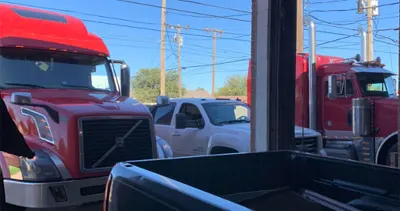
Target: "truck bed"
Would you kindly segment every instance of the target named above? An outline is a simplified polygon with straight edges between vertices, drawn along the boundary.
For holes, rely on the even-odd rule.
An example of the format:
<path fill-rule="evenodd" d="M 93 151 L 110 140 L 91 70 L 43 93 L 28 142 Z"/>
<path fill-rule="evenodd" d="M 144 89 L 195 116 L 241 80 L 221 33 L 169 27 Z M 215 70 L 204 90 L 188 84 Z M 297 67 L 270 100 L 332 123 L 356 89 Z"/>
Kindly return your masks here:
<path fill-rule="evenodd" d="M 129 210 L 133 207 L 138 210 L 222 210 L 268 210 L 272 211 L 293 210 L 321 211 L 330 210 L 379 210 L 400 210 L 400 173 L 398 169 L 346 160 L 288 151 L 279 152 L 247 153 L 199 157 L 180 158 L 161 160 L 136 161 L 120 163 L 114 167 L 110 176 L 108 191 L 106 195 L 108 211 L 120 211 Z"/>

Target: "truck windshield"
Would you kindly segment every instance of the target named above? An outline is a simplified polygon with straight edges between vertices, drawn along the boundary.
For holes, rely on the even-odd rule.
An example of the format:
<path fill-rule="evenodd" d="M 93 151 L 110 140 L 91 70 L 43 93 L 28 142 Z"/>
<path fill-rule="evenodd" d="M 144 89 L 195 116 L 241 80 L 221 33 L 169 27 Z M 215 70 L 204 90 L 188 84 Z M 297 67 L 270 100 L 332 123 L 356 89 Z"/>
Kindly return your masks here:
<path fill-rule="evenodd" d="M 114 92 L 115 88 L 112 71 L 106 58 L 98 56 L 92 56 L 60 52 L 42 51 L 22 49 L 2 48 L 0 54 L 0 86 L 5 89 L 12 88 L 32 88 L 65 89 L 82 89 Z"/>
<path fill-rule="evenodd" d="M 357 76 L 363 96 L 371 96 L 388 97 L 395 96 L 395 89 L 393 80 L 390 74 L 374 73 L 358 73 Z"/>
<path fill-rule="evenodd" d="M 204 108 L 212 124 L 216 125 L 227 124 L 246 123 L 250 123 L 250 111 L 249 107 L 245 104 L 244 103 L 230 102 L 211 102 L 207 103 L 203 103 L 202 105 Z"/>

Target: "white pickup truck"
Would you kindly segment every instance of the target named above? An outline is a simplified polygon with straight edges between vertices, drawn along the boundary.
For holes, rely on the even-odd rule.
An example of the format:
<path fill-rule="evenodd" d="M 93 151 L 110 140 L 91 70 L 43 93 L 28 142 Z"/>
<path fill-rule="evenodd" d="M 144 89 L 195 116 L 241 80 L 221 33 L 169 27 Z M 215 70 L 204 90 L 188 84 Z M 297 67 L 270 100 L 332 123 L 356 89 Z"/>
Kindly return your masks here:
<path fill-rule="evenodd" d="M 204 155 L 241 152 L 250 152 L 250 108 L 243 102 L 235 100 L 212 98 L 213 99 L 188 98 L 170 99 L 164 96 L 157 97 L 157 104 L 150 108 L 155 122 L 156 135 L 168 142 L 172 149 L 173 155 L 177 157 L 182 156 Z M 312 153 L 323 153 L 322 146 L 322 139 L 319 133 L 310 129 L 303 128 L 295 126 L 295 134 L 297 150 Z"/>

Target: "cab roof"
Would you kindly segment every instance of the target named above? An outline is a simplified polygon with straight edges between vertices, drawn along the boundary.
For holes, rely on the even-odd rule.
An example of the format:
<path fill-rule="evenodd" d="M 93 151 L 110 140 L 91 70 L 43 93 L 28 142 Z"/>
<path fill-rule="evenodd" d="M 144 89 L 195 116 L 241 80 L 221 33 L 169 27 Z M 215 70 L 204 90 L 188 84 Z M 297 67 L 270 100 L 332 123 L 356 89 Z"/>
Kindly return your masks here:
<path fill-rule="evenodd" d="M 58 13 L 16 5 L 0 3 L 0 47 L 15 47 L 36 49 L 55 50 L 78 53 L 93 54 L 104 56 L 109 56 L 109 52 L 102 39 L 94 34 L 88 32 L 82 21 L 75 17 Z"/>
<path fill-rule="evenodd" d="M 323 73 L 317 70 L 317 74 L 321 75 L 322 74 L 340 74 L 349 72 L 362 73 L 379 73 L 384 74 L 395 75 L 394 73 L 389 70 L 382 67 L 376 66 L 364 65 L 356 63 L 334 63 L 330 64 L 326 64 L 320 67 L 323 71 Z"/>

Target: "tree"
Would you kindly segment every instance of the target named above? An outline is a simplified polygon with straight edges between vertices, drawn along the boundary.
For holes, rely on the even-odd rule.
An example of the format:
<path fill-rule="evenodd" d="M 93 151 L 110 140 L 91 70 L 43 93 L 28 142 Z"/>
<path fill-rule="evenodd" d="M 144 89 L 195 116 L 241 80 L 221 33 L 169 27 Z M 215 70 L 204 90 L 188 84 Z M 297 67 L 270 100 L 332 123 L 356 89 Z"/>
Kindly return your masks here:
<path fill-rule="evenodd" d="M 199 87 L 195 90 L 200 91 L 207 91 L 203 88 Z"/>
<path fill-rule="evenodd" d="M 237 75 L 235 76 L 231 76 L 227 78 L 223 87 L 219 88 L 216 93 L 216 96 L 246 96 L 247 94 L 247 77 L 245 76 Z"/>
<path fill-rule="evenodd" d="M 156 98 L 160 92 L 160 68 L 144 68 L 146 69 L 141 69 L 137 72 L 132 81 L 132 95 L 138 100 L 142 102 L 155 102 Z M 176 71 L 166 71 L 166 94 L 170 97 L 179 97 L 178 86 L 178 75 Z M 186 90 L 182 87 L 182 94 L 184 94 Z"/>

